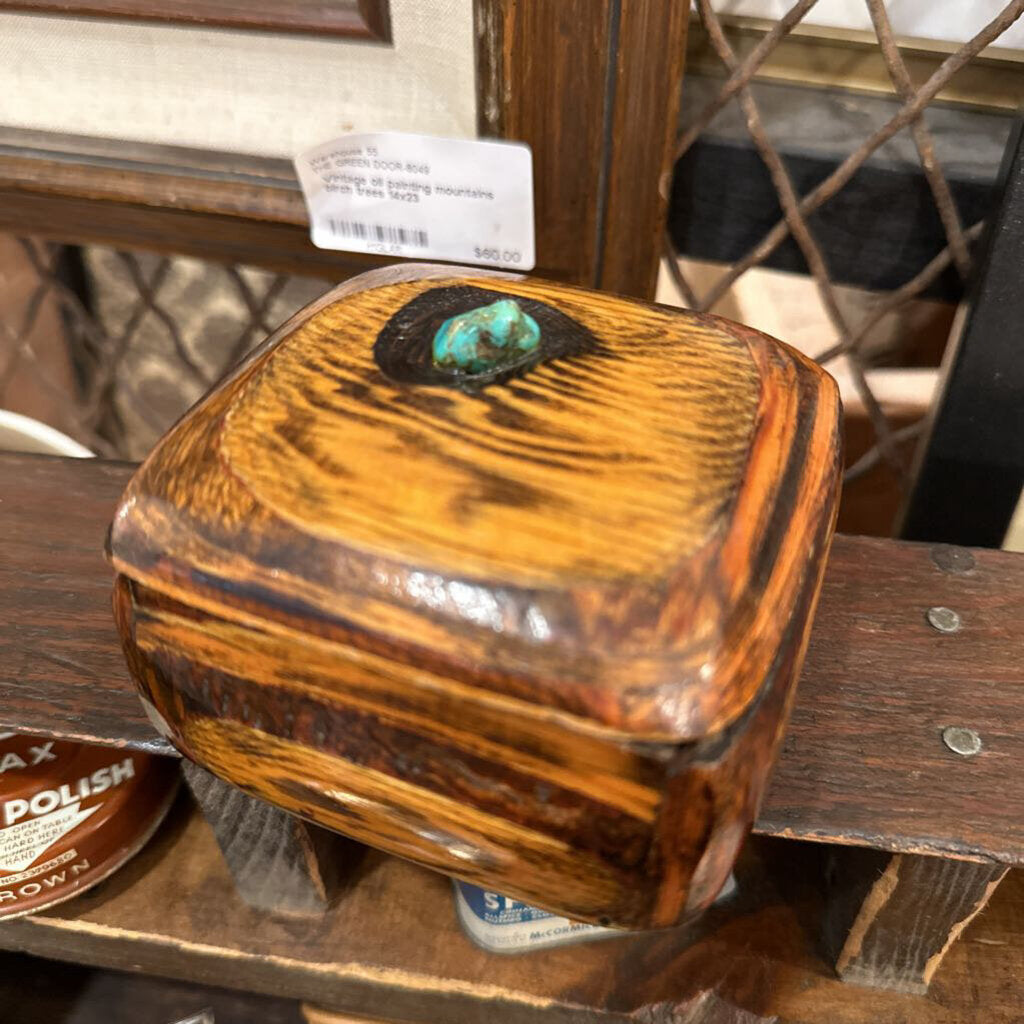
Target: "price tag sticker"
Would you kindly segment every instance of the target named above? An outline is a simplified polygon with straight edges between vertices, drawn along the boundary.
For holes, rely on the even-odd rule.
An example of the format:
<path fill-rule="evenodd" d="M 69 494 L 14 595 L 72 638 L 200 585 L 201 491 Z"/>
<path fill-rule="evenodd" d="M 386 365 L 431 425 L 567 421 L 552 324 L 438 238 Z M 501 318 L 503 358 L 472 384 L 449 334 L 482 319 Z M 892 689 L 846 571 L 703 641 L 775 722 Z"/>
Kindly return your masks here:
<path fill-rule="evenodd" d="M 532 154 L 527 144 L 444 138 L 405 133 L 390 132 L 347 135 L 301 153 L 294 161 L 310 217 L 312 241 L 317 247 L 415 259 L 433 258 L 525 271 L 535 266 Z"/>

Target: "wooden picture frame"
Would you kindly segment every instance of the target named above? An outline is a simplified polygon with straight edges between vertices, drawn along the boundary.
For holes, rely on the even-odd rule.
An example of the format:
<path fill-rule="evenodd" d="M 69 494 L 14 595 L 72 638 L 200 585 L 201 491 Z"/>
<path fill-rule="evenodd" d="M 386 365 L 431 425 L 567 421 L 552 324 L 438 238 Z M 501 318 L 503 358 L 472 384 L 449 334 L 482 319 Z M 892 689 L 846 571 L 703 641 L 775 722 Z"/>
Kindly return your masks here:
<path fill-rule="evenodd" d="M 391 41 L 389 0 L 264 0 L 255 4 L 240 0 L 2 0 L 0 9 L 63 15 L 153 21 L 174 24 L 196 24 L 215 27 L 294 33 L 317 33 L 387 43 Z"/>
<path fill-rule="evenodd" d="M 475 0 L 475 22 L 479 136 L 524 141 L 533 149 L 537 275 L 640 297 L 653 298 L 666 200 L 659 182 L 670 166 L 689 9 L 671 0 L 530 0 Z M 385 261 L 377 257 L 315 249 L 309 238 L 305 207 L 290 161 L 0 128 L 0 230 L 64 241 L 160 250 L 338 280 Z"/>

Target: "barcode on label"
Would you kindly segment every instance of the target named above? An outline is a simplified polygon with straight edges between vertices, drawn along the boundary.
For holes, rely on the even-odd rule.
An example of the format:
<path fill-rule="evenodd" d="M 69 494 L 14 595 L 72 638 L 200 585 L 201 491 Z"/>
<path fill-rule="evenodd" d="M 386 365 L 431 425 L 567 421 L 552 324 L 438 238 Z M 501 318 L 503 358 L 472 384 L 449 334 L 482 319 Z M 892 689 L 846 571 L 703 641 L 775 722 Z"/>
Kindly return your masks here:
<path fill-rule="evenodd" d="M 398 226 L 374 224 L 328 218 L 332 233 L 339 236 L 358 239 L 369 242 L 381 242 L 396 243 L 426 248 L 429 244 L 428 233 L 422 229 Z"/>

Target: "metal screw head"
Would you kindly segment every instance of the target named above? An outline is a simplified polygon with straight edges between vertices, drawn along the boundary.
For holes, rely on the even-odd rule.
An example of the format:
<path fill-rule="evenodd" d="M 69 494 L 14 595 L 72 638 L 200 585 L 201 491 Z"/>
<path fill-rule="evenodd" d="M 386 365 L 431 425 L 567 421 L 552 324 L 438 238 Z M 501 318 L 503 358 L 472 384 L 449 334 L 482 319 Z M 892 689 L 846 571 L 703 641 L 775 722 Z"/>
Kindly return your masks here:
<path fill-rule="evenodd" d="M 956 633 L 961 627 L 961 620 L 959 615 L 952 609 L 940 606 L 928 608 L 926 615 L 927 620 L 932 627 L 941 633 Z"/>
<path fill-rule="evenodd" d="M 970 757 L 979 753 L 982 749 L 982 741 L 980 735 L 973 729 L 957 726 L 951 726 L 944 729 L 942 733 L 942 740 L 949 750 L 964 757 Z"/>
<path fill-rule="evenodd" d="M 975 567 L 975 558 L 969 550 L 949 545 L 936 545 L 931 550 L 931 556 L 934 564 L 943 571 L 952 574 L 959 574 L 971 572 Z"/>

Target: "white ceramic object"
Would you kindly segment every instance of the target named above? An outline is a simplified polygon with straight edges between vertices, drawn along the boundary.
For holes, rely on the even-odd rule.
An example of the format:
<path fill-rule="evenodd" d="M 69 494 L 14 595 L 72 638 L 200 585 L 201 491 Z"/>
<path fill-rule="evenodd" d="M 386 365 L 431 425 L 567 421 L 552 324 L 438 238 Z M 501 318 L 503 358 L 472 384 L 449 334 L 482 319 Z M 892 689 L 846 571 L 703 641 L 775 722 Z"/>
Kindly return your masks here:
<path fill-rule="evenodd" d="M 85 458 L 92 457 L 94 453 L 87 448 L 61 432 L 39 421 L 20 414 L 5 410 L 0 410 L 0 450 Z"/>

